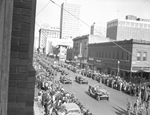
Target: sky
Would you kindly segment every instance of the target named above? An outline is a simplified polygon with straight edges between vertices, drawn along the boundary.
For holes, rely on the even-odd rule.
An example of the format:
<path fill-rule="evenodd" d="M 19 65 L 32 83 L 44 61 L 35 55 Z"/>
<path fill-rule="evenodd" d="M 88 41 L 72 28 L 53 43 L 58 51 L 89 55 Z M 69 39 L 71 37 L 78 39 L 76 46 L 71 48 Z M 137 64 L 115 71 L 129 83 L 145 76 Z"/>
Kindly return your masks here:
<path fill-rule="evenodd" d="M 92 25 L 94 21 L 95 22 L 97 26 L 104 27 L 106 27 L 107 22 L 117 18 L 121 19 L 125 19 L 125 16 L 128 15 L 134 15 L 141 18 L 145 18 L 150 19 L 150 0 L 53 0 L 53 1 L 60 6 L 58 6 L 48 0 L 37 0 L 36 9 L 36 16 L 35 33 L 35 37 L 38 37 L 38 31 L 40 28 L 41 27 L 59 27 L 60 23 L 60 7 L 63 2 L 65 2 L 73 4 L 77 4 L 81 6 L 80 15 L 80 19 L 89 25 Z M 89 34 L 90 30 L 90 26 L 85 25 L 85 24 L 81 23 L 81 30 L 80 34 L 82 35 Z M 47 5 L 46 7 L 44 6 Z"/>

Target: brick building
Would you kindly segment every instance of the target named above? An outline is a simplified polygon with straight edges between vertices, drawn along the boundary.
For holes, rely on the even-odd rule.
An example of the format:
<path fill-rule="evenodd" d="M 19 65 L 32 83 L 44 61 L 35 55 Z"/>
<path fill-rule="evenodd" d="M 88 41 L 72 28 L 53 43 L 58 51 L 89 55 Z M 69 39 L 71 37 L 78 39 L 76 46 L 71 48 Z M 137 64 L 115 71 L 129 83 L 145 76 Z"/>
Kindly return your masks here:
<path fill-rule="evenodd" d="M 118 71 L 121 76 L 129 76 L 130 74 L 130 72 L 135 73 L 141 70 L 145 72 L 150 73 L 150 42 L 149 42 L 138 40 L 130 39 L 132 40 L 127 40 L 115 42 L 116 43 L 110 42 L 94 44 L 89 44 L 88 49 L 88 61 L 89 65 L 94 66 L 94 69 L 99 71 L 117 75 Z M 147 75 L 148 77 L 148 74 Z"/>
<path fill-rule="evenodd" d="M 138 17 L 135 21 L 135 16 L 134 19 L 130 17 L 125 20 L 121 20 L 117 19 L 110 21 L 107 23 L 107 28 L 106 37 L 110 38 L 112 40 L 118 40 L 116 41 L 123 40 L 136 39 L 150 41 L 150 22 L 142 20 L 138 20 L 140 19 Z"/>
<path fill-rule="evenodd" d="M 93 35 L 82 35 L 84 36 L 80 36 L 73 39 L 73 57 L 77 62 L 79 66 L 81 63 L 81 68 L 83 68 L 87 67 L 88 50 L 88 44 L 94 43 L 107 42 L 110 40 L 108 39 L 103 36 Z"/>
<path fill-rule="evenodd" d="M 83 36 L 77 37 L 74 39 L 73 40 L 73 57 L 77 63 L 78 66 L 79 64 L 81 68 L 85 68 L 83 67 L 87 65 L 88 50 L 88 36 L 90 35 L 85 35 Z"/>
<path fill-rule="evenodd" d="M 34 34 L 35 18 L 36 0 L 1 0 L 0 3 L 0 35 L 0 90 L 0 114 L 3 115 L 33 115 L 34 96 L 35 78 L 35 71 L 32 65 L 33 59 Z"/>

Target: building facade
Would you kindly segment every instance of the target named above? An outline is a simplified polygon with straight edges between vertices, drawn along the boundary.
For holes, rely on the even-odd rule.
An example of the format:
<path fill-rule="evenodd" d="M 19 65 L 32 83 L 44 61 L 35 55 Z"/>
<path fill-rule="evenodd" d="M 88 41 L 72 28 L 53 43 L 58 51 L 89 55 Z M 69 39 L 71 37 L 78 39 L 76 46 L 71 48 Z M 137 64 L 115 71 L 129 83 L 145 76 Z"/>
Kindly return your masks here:
<path fill-rule="evenodd" d="M 87 65 L 88 50 L 89 35 L 85 35 L 83 36 L 77 37 L 74 39 L 73 40 L 73 57 L 74 59 L 77 63 L 78 66 L 79 64 L 81 68 L 85 68 L 83 67 Z"/>
<path fill-rule="evenodd" d="M 116 19 L 111 21 L 107 23 L 107 28 L 106 37 L 110 38 L 112 40 L 118 40 L 116 41 L 123 40 L 136 39 L 150 41 L 150 22 L 149 22 L 145 19 L 146 20 L 138 18 L 131 16 L 127 16 L 129 17 L 126 17 L 126 20 L 122 20 Z M 134 19 L 136 18 L 136 20 Z"/>
<path fill-rule="evenodd" d="M 78 20 L 80 16 L 80 7 L 79 5 L 64 3 L 61 6 L 61 12 L 60 27 L 60 39 L 72 39 L 76 37 L 77 35 L 78 37 L 80 25 L 80 21 Z"/>
<path fill-rule="evenodd" d="M 150 73 L 150 42 L 149 42 L 138 40 L 130 39 L 132 40 L 116 41 L 115 43 L 111 42 L 102 43 L 94 44 L 89 44 L 88 47 L 88 62 L 90 66 L 95 68 L 94 69 L 99 71 L 101 72 L 105 72 L 110 74 L 117 75 L 119 72 L 119 75 L 123 76 L 123 77 L 131 75 L 129 74 L 131 73 L 135 73 L 139 71 L 140 70 Z M 116 45 L 117 44 L 119 45 Z M 119 46 L 121 47 L 118 47 Z"/>
<path fill-rule="evenodd" d="M 59 39 L 60 37 L 60 29 L 57 27 L 52 27 L 48 29 L 40 29 L 39 32 L 39 49 L 42 49 L 43 51 L 43 48 L 45 53 L 49 52 L 49 47 L 52 47 L 48 45 L 52 43 L 50 42 L 54 39 Z"/>
<path fill-rule="evenodd" d="M 84 36 L 75 37 L 77 38 L 73 39 L 73 57 L 78 63 L 79 66 L 80 64 L 82 69 L 83 68 L 87 67 L 88 50 L 88 44 L 92 44 L 96 43 L 107 42 L 110 40 L 102 36 L 94 35 L 82 35 Z"/>

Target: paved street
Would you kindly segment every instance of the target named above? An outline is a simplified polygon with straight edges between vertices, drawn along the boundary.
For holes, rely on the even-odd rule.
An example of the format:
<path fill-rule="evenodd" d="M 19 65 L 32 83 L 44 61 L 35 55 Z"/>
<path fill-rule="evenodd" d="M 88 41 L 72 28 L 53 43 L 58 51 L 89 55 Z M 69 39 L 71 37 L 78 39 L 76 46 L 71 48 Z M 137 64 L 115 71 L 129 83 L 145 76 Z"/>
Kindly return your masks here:
<path fill-rule="evenodd" d="M 88 78 L 88 85 L 84 84 L 80 84 L 75 82 L 75 77 L 77 74 L 65 68 L 65 70 L 69 72 L 69 75 L 73 82 L 72 84 L 61 84 L 64 88 L 64 89 L 70 93 L 75 93 L 75 95 L 84 106 L 85 107 L 91 111 L 94 115 L 127 115 L 126 108 L 127 100 L 128 100 L 133 103 L 136 101 L 136 97 L 130 96 L 122 92 L 108 87 L 103 84 L 102 84 L 105 89 L 110 93 L 110 97 L 109 101 L 105 100 L 102 100 L 98 101 L 89 95 L 88 90 L 89 85 L 100 84 L 97 81 L 93 80 L 90 78 L 86 77 L 87 80 Z M 60 74 L 59 72 L 55 78 L 55 80 L 59 80 L 60 78 Z M 143 115 L 145 115 L 144 113 Z"/>
<path fill-rule="evenodd" d="M 132 102 L 136 102 L 135 101 L 136 98 L 128 95 L 119 91 L 116 90 L 108 87 L 104 85 L 103 85 L 110 94 L 110 99 L 109 101 L 105 100 L 102 100 L 98 101 L 90 96 L 89 97 L 88 90 L 88 86 L 90 85 L 83 84 L 79 84 L 74 81 L 72 84 L 73 85 L 67 84 L 63 85 L 64 89 L 71 93 L 75 93 L 76 96 L 83 105 L 93 113 L 95 114 L 93 115 L 126 115 L 126 109 L 127 99 Z M 98 84 L 98 82 L 93 80 L 87 77 L 89 84 Z M 71 74 L 69 74 L 72 80 L 74 80 L 76 74 L 66 69 Z M 59 78 L 60 73 L 56 78 L 56 79 L 60 79 Z"/>

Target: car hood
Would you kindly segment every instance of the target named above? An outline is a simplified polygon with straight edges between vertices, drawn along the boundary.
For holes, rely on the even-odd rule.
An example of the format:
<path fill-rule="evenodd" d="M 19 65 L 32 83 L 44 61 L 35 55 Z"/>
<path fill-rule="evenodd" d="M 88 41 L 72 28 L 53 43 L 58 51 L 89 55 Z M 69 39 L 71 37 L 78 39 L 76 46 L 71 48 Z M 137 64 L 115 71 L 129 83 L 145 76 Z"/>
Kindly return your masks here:
<path fill-rule="evenodd" d="M 82 115 L 78 113 L 68 113 L 70 114 L 66 114 L 69 115 Z"/>
<path fill-rule="evenodd" d="M 96 89 L 96 92 L 101 93 L 107 94 L 106 93 L 108 92 L 104 89 Z"/>

